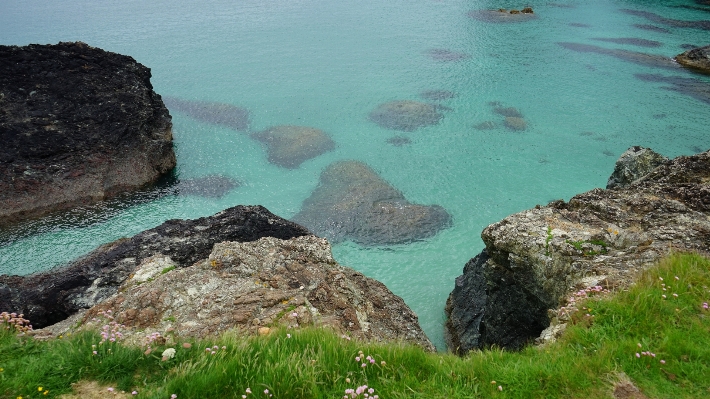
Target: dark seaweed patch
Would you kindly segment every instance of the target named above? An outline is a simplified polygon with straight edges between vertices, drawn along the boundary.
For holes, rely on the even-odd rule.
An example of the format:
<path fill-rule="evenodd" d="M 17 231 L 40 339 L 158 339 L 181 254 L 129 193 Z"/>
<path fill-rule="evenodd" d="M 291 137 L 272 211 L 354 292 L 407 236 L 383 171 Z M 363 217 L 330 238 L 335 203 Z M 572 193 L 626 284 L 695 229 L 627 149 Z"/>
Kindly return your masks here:
<path fill-rule="evenodd" d="M 653 25 L 647 24 L 633 24 L 633 26 L 639 29 L 661 33 L 671 33 L 671 31 L 667 29 Z"/>

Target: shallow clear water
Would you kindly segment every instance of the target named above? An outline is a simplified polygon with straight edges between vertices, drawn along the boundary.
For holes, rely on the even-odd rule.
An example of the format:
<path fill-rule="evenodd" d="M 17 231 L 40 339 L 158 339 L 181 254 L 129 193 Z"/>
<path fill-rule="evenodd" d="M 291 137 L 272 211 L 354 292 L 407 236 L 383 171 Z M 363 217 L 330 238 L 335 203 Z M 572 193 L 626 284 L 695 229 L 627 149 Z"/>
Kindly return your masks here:
<path fill-rule="evenodd" d="M 156 226 L 167 219 L 203 217 L 237 204 L 261 204 L 282 217 L 291 218 L 317 185 L 320 171 L 335 160 L 356 159 L 366 162 L 414 203 L 442 205 L 454 218 L 452 227 L 425 241 L 398 246 L 367 248 L 348 242 L 333 246 L 335 259 L 383 282 L 413 308 L 430 338 L 443 349 L 443 305 L 465 263 L 482 249 L 481 229 L 512 213 L 605 185 L 617 157 L 631 145 L 646 145 L 670 157 L 710 149 L 710 104 L 664 88 L 666 84 L 640 81 L 633 74 L 647 73 L 697 78 L 701 84 L 710 84 L 708 77 L 638 65 L 605 54 L 573 52 L 556 44 L 563 41 L 670 56 L 682 53 L 681 44 L 708 45 L 710 31 L 665 26 L 618 11 L 622 8 L 652 11 L 670 18 L 690 20 L 710 19 L 710 7 L 695 9 L 676 7 L 696 4 L 692 1 L 665 1 L 650 6 L 641 1 L 529 1 L 539 18 L 525 23 L 499 24 L 475 20 L 466 15 L 471 10 L 519 6 L 523 3 L 451 0 L 330 1 L 316 0 L 267 1 L 257 0 L 51 1 L 0 2 L 0 44 L 53 43 L 78 40 L 114 52 L 130 55 L 152 69 L 154 88 L 160 95 L 240 105 L 251 111 L 251 131 L 282 124 L 312 126 L 330 133 L 338 148 L 289 171 L 268 163 L 263 146 L 243 133 L 204 123 L 172 111 L 180 179 L 219 174 L 237 179 L 242 185 L 220 199 L 172 195 L 133 204 L 112 203 L 39 221 L 0 236 L 0 273 L 25 274 L 54 267 L 84 254 L 100 244 Z M 368 113 L 381 103 L 394 100 L 421 100 L 419 92 L 438 89 L 456 92 L 455 98 L 439 102 L 450 108 L 439 124 L 408 133 L 386 130 L 368 120 Z M 491 100 L 519 109 L 529 125 L 524 132 L 473 129 L 473 125 L 489 120 L 501 124 L 502 117 L 492 113 Z M 593 40 L 593 38 L 638 37 L 662 42 L 661 47 L 645 48 Z M 435 61 L 427 51 L 441 48 L 471 55 L 459 61 Z M 385 141 L 396 135 L 406 135 L 413 143 L 396 148 Z M 670 33 L 641 30 L 632 24 L 651 24 L 667 28 Z"/>

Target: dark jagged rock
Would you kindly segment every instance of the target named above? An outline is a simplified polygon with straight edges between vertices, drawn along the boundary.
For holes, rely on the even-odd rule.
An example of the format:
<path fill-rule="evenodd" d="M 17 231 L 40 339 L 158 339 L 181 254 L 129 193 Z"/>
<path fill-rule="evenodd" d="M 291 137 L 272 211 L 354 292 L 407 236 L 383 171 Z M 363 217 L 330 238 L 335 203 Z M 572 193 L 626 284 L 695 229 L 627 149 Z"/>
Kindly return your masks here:
<path fill-rule="evenodd" d="M 522 13 L 523 12 L 511 13 L 504 9 L 500 9 L 498 10 L 475 10 L 469 11 L 467 15 L 471 18 L 481 21 L 499 23 L 509 23 L 524 22 L 536 19 L 537 17 L 534 13 L 530 12 Z"/>
<path fill-rule="evenodd" d="M 671 31 L 667 29 L 659 27 L 654 25 L 646 24 L 634 24 L 633 26 L 639 29 L 641 29 L 654 32 L 663 33 L 667 33 L 667 34 L 671 33 Z"/>
<path fill-rule="evenodd" d="M 301 211 L 291 219 L 303 225 L 332 242 L 350 240 L 363 245 L 384 245 L 401 244 L 428 238 L 450 225 L 451 217 L 443 208 L 437 205 L 420 205 L 409 203 L 401 192 L 390 185 L 365 164 L 357 161 L 340 161 L 330 165 L 322 172 L 319 185 L 309 198 L 304 201 Z"/>
<path fill-rule="evenodd" d="M 705 74 L 710 74 L 710 45 L 704 47 L 694 48 L 676 56 L 675 60 L 682 65 L 692 70 Z"/>
<path fill-rule="evenodd" d="M 191 179 L 180 180 L 176 187 L 177 193 L 181 195 L 188 195 L 199 196 L 209 198 L 220 198 L 233 189 L 240 185 L 238 181 L 232 178 L 219 175 L 210 175 L 202 177 Z"/>
<path fill-rule="evenodd" d="M 154 92 L 150 80 L 150 70 L 130 57 L 105 51 L 80 42 L 52 45 L 0 46 L 0 161 L 0 226 L 112 197 L 121 192 L 134 190 L 154 181 L 174 167 L 176 162 L 172 145 L 171 118 L 159 95 Z"/>
<path fill-rule="evenodd" d="M 680 28 L 690 28 L 706 30 L 710 30 L 710 21 L 706 20 L 689 21 L 667 18 L 651 12 L 638 10 L 626 9 L 621 9 L 621 11 L 627 14 L 642 17 L 652 22 L 662 24 L 668 26 Z"/>
<path fill-rule="evenodd" d="M 243 131 L 248 129 L 250 121 L 249 113 L 247 109 L 235 105 L 216 102 L 212 102 L 188 100 L 167 96 L 163 98 L 167 107 L 173 111 L 177 111 L 197 120 L 208 123 L 227 127 L 239 131 Z"/>
<path fill-rule="evenodd" d="M 372 121 L 385 128 L 390 129 L 410 132 L 422 127 L 438 124 L 443 115 L 438 110 L 440 106 L 409 100 L 395 101 L 382 104 L 370 113 L 369 117 Z"/>
<path fill-rule="evenodd" d="M 536 339 L 547 340 L 563 327 L 570 317 L 561 309 L 576 290 L 598 285 L 610 289 L 622 289 L 633 283 L 635 276 L 671 251 L 691 251 L 710 252 L 710 151 L 666 161 L 627 186 L 610 190 L 596 189 L 575 196 L 567 203 L 561 200 L 512 215 L 485 228 L 481 235 L 486 249 L 466 265 L 447 301 L 446 340 L 450 349 L 461 354 L 473 349 L 497 345 L 505 348 L 516 349 Z"/>
<path fill-rule="evenodd" d="M 157 227 L 138 234 L 129 239 L 122 239 L 102 246 L 85 256 L 64 267 L 28 276 L 0 276 L 0 309 L 23 313 L 37 327 L 47 326 L 63 320 L 81 309 L 89 308 L 116 293 L 118 288 L 144 259 L 157 255 L 168 256 L 177 266 L 184 267 L 208 257 L 214 244 L 223 241 L 254 241 L 263 237 L 286 239 L 311 234 L 307 229 L 277 216 L 260 206 L 235 206 L 212 216 L 191 220 L 170 220 Z"/>
<path fill-rule="evenodd" d="M 335 149 L 335 143 L 328 134 L 321 130 L 309 127 L 295 126 L 275 126 L 260 132 L 252 134 L 251 137 L 263 143 L 267 146 L 268 158 L 269 162 L 279 166 L 291 169 L 297 168 L 305 161 Z"/>
<path fill-rule="evenodd" d="M 642 47 L 647 47 L 651 48 L 655 47 L 659 47 L 663 44 L 660 42 L 646 39 L 638 38 L 592 38 L 594 40 L 613 43 L 617 44 L 621 44 L 632 45 Z"/>
<path fill-rule="evenodd" d="M 448 62 L 452 62 L 464 60 L 470 58 L 470 55 L 445 49 L 434 48 L 436 49 L 430 49 L 426 51 L 426 54 L 434 60 L 437 61 Z"/>
<path fill-rule="evenodd" d="M 623 153 L 616 162 L 614 170 L 607 183 L 606 189 L 627 187 L 636 180 L 646 175 L 654 169 L 669 159 L 650 149 L 639 146 L 633 146 Z"/>
<path fill-rule="evenodd" d="M 558 45 L 573 51 L 580 52 L 594 53 L 611 56 L 622 60 L 646 66 L 674 70 L 679 70 L 678 64 L 670 58 L 658 55 L 644 53 L 617 49 L 609 49 L 597 46 L 579 43 L 565 42 L 558 42 Z"/>
<path fill-rule="evenodd" d="M 699 79 L 674 76 L 666 76 L 658 74 L 634 74 L 635 77 L 643 81 L 665 83 L 672 85 L 664 88 L 666 90 L 675 91 L 694 98 L 705 103 L 710 104 L 710 85 Z"/>

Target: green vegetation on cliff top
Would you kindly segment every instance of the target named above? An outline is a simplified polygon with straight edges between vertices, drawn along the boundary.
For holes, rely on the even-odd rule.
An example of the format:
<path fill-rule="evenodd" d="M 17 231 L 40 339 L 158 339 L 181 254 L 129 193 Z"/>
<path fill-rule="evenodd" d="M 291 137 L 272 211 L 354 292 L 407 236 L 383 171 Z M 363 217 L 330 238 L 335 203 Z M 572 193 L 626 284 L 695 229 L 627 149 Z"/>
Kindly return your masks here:
<path fill-rule="evenodd" d="M 145 354 L 146 348 L 131 348 L 109 340 L 99 344 L 103 337 L 97 332 L 83 332 L 57 339 L 41 341 L 19 336 L 4 328 L 0 334 L 0 398 L 19 398 L 57 397 L 72 391 L 70 383 L 89 380 L 103 384 L 97 397 L 176 398 L 341 398 L 345 397 L 414 398 L 560 398 L 613 397 L 615 383 L 632 381 L 648 398 L 691 398 L 710 397 L 710 284 L 710 260 L 694 254 L 676 254 L 644 273 L 635 286 L 609 296 L 592 298 L 576 305 L 581 310 L 572 318 L 575 322 L 557 342 L 543 347 L 531 347 L 516 353 L 495 350 L 475 352 L 464 358 L 446 354 L 429 354 L 416 347 L 393 343 L 361 343 L 320 329 L 276 330 L 266 336 L 249 337 L 227 334 L 215 340 L 182 342 L 174 346 L 174 358 L 160 359 L 167 347 L 153 344 L 153 353 Z"/>

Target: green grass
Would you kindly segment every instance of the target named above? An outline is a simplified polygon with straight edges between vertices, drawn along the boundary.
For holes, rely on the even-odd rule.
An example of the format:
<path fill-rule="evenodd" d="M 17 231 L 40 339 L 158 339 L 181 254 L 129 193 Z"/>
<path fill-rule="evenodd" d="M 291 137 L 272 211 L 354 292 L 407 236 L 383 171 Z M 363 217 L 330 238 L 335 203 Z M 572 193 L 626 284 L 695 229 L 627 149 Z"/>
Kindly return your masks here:
<path fill-rule="evenodd" d="M 702 303 L 710 301 L 710 260 L 697 255 L 677 254 L 641 275 L 638 285 L 604 298 L 592 298 L 578 305 L 581 311 L 572 318 L 575 322 L 556 343 L 543 347 L 530 347 L 518 352 L 495 350 L 475 352 L 464 358 L 446 354 L 428 354 L 416 347 L 395 343 L 384 344 L 349 341 L 329 331 L 310 328 L 293 330 L 277 329 L 266 337 L 247 337 L 229 333 L 213 341 L 194 341 L 188 350 L 177 344 L 175 358 L 161 361 L 162 346 L 147 356 L 142 348 L 129 348 L 117 343 L 98 344 L 101 338 L 97 333 L 85 332 L 48 341 L 39 341 L 17 336 L 3 329 L 0 335 L 0 398 L 34 398 L 42 396 L 37 387 L 49 390 L 48 397 L 70 392 L 70 383 L 82 380 L 95 380 L 127 392 L 138 390 L 138 398 L 169 398 L 172 393 L 181 398 L 240 398 L 248 387 L 253 391 L 249 398 L 267 397 L 263 392 L 267 388 L 274 398 L 342 398 L 346 389 L 366 384 L 381 398 L 565 398 L 610 397 L 613 384 L 623 372 L 650 398 L 693 398 L 710 397 L 710 311 L 702 309 Z M 360 351 L 375 358 L 375 363 L 364 367 L 355 358 Z M 646 351 L 654 353 L 655 357 L 634 355 Z M 215 355 L 204 350 L 216 345 Z"/>

